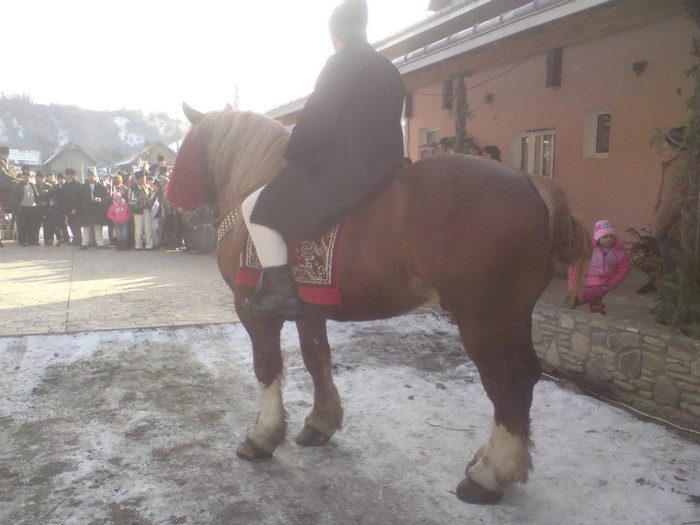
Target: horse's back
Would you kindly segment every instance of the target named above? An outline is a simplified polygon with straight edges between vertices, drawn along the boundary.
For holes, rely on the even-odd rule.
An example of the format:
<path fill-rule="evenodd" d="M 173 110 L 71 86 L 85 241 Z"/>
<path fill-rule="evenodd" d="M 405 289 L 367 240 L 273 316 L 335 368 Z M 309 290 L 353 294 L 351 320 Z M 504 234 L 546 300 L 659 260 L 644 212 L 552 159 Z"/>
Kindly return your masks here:
<path fill-rule="evenodd" d="M 520 303 L 530 309 L 548 281 L 550 240 L 548 210 L 537 191 L 523 173 L 493 161 L 460 155 L 446 155 L 418 162 L 408 167 L 382 192 L 365 207 L 347 218 L 345 240 L 347 252 L 341 274 L 349 275 L 354 287 L 359 274 L 365 275 L 364 286 L 374 283 L 375 299 L 381 303 L 383 293 L 410 303 L 439 296 L 443 302 L 448 295 L 472 296 L 475 303 L 490 309 L 495 293 Z"/>

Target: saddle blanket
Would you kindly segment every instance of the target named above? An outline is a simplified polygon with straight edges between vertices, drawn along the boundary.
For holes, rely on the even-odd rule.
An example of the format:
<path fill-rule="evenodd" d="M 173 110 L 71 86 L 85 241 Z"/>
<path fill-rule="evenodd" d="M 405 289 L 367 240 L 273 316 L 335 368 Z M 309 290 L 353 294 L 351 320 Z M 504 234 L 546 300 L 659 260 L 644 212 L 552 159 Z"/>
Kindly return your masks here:
<path fill-rule="evenodd" d="M 335 227 L 317 239 L 293 239 L 289 241 L 289 262 L 302 300 L 308 303 L 327 306 L 341 306 L 342 302 L 337 279 L 337 255 L 339 251 L 342 239 L 343 225 L 339 224 Z M 240 265 L 236 280 L 237 284 L 256 286 L 259 280 L 262 268 L 250 236 L 247 236 L 245 247 L 241 255 Z"/>

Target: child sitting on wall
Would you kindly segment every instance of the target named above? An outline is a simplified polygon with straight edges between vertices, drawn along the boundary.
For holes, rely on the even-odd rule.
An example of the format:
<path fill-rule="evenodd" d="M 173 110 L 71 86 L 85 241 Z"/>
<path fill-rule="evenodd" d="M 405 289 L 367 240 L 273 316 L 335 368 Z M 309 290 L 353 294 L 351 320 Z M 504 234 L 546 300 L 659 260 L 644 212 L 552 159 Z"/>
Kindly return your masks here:
<path fill-rule="evenodd" d="M 576 271 L 574 266 L 569 268 L 569 304 L 572 309 L 588 302 L 590 312 L 606 315 L 605 306 L 602 302 L 602 298 L 620 284 L 628 274 L 630 265 L 628 256 L 616 235 L 616 231 L 612 223 L 607 220 L 600 220 L 595 224 L 593 239 L 593 252 L 588 272 L 583 289 L 577 294 L 573 292 L 576 279 Z"/>

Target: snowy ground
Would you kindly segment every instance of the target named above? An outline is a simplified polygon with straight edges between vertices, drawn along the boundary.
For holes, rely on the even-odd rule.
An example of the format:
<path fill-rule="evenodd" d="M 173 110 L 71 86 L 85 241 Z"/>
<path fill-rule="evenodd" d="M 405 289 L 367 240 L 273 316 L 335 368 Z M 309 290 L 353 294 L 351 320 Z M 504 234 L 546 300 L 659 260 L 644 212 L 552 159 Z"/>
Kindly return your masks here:
<path fill-rule="evenodd" d="M 329 323 L 329 337 L 334 348 L 335 378 L 345 406 L 344 427 L 324 449 L 303 449 L 290 439 L 270 461 L 253 464 L 236 459 L 235 450 L 257 415 L 258 394 L 247 336 L 239 324 L 159 330 L 100 332 L 58 336 L 32 336 L 0 339 L 0 524 L 318 524 L 469 523 L 498 524 L 677 524 L 700 523 L 700 447 L 654 424 L 641 422 L 623 411 L 541 380 L 537 387 L 532 411 L 535 469 L 528 484 L 510 488 L 499 505 L 482 507 L 462 503 L 453 495 L 468 460 L 487 439 L 493 411 L 472 364 L 464 359 L 455 326 L 429 315 L 414 315 L 387 321 L 357 324 Z M 287 359 L 285 394 L 290 437 L 300 429 L 311 402 L 311 384 L 300 357 L 293 325 L 287 323 L 282 337 Z"/>

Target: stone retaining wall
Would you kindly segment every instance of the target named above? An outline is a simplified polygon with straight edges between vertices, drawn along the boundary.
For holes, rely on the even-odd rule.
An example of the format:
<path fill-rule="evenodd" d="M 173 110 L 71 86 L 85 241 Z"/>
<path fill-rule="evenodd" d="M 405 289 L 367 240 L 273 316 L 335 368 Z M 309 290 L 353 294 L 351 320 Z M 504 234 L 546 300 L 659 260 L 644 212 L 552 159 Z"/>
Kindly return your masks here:
<path fill-rule="evenodd" d="M 622 401 L 639 409 L 689 428 L 700 430 L 700 341 L 692 338 L 680 336 L 665 328 L 636 327 L 622 321 L 582 312 L 573 312 L 538 306 L 533 313 L 533 340 L 538 356 L 556 372 L 591 385 L 599 392 L 605 392 L 611 399 Z"/>

